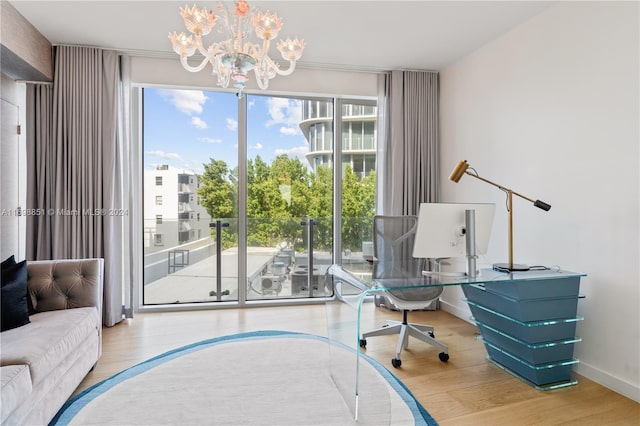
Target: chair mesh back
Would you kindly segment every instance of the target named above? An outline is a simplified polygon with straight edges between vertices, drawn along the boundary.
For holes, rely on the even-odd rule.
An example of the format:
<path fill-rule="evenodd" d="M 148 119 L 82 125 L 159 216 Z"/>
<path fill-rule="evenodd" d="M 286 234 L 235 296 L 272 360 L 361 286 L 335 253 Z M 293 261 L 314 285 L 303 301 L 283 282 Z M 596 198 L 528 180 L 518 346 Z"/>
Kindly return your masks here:
<path fill-rule="evenodd" d="M 424 266 L 424 259 L 415 259 L 412 255 L 417 225 L 417 216 L 375 216 L 373 226 L 374 241 L 374 255 L 377 260 L 373 273 L 374 278 L 387 278 L 420 277 Z"/>
<path fill-rule="evenodd" d="M 413 258 L 413 249 L 417 224 L 417 216 L 375 216 L 373 224 L 373 236 L 374 255 L 376 259 L 374 263 L 373 279 L 390 278 L 421 278 L 426 265 L 426 259 Z M 425 301 L 424 307 L 441 295 L 444 289 L 443 287 L 416 287 L 406 282 L 406 288 L 387 291 L 389 295 L 393 296 L 392 301 L 398 308 L 404 309 L 397 303 L 404 300 L 408 302 Z"/>

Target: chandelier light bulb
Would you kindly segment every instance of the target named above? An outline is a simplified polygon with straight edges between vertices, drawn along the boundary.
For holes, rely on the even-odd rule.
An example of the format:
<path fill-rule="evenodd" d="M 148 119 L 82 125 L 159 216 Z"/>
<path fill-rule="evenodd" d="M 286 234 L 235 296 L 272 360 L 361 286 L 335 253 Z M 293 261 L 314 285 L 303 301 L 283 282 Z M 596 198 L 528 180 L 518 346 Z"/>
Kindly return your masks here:
<path fill-rule="evenodd" d="M 191 35 L 187 36 L 183 31 L 179 34 L 175 32 L 168 34 L 172 44 L 173 50 L 182 57 L 188 57 L 192 56 L 195 52 L 197 48 L 196 43 Z"/>
<path fill-rule="evenodd" d="M 292 39 L 288 38 L 285 40 L 281 40 L 278 44 L 278 49 L 282 55 L 283 59 L 294 62 L 298 60 L 302 55 L 305 45 L 304 40 Z"/>
<path fill-rule="evenodd" d="M 269 56 L 270 41 L 276 38 L 282 29 L 283 21 L 275 14 L 254 10 L 246 0 L 237 0 L 232 8 L 223 2 L 218 2 L 214 11 L 187 5 L 179 9 L 186 28 L 192 35 L 173 32 L 169 36 L 173 49 L 180 57 L 181 65 L 190 72 L 199 72 L 210 64 L 217 79 L 217 84 L 226 89 L 232 81 L 241 94 L 249 78 L 248 73 L 253 71 L 258 85 L 261 89 L 267 89 L 269 81 L 277 75 L 288 75 L 292 73 L 305 48 L 304 40 L 287 38 L 278 42 L 277 47 L 283 59 L 290 64 L 285 70 Z M 215 42 L 207 47 L 203 45 L 202 37 L 208 35 L 217 24 L 217 33 L 226 35 L 226 39 Z M 197 52 L 204 57 L 199 65 L 193 66 L 186 60 Z M 251 23 L 259 42 L 255 42 L 250 39 L 251 32 L 248 28 Z"/>
<path fill-rule="evenodd" d="M 186 27 L 189 31 L 197 36 L 200 36 L 209 34 L 214 26 L 216 21 L 216 17 L 211 10 L 210 12 L 205 8 L 200 9 L 195 5 L 190 8 L 187 6 L 180 8 L 180 13 L 184 21 Z"/>
<path fill-rule="evenodd" d="M 261 11 L 257 13 L 253 16 L 252 22 L 255 29 L 256 34 L 260 39 L 267 40 L 271 40 L 276 38 L 282 27 L 282 20 L 278 16 L 267 11 L 264 15 Z"/>

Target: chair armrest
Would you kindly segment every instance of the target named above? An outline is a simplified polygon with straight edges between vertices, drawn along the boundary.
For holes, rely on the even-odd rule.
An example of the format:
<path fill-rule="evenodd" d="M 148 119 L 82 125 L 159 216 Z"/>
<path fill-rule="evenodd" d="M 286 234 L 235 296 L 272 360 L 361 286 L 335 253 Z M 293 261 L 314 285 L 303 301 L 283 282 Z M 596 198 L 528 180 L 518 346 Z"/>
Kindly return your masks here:
<path fill-rule="evenodd" d="M 28 282 L 28 289 L 36 312 L 96 306 L 101 318 L 102 312 L 102 302 L 104 271 L 104 260 L 100 258 L 92 259 L 75 259 L 53 260 L 31 261 L 27 262 Z"/>

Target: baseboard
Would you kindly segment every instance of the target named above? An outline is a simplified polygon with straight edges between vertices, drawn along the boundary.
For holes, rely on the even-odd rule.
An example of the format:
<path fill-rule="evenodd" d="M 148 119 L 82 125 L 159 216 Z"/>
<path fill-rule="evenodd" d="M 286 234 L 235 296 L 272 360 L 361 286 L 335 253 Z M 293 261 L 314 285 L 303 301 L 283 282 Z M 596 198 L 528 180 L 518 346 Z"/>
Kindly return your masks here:
<path fill-rule="evenodd" d="M 640 403 L 640 387 L 607 373 L 581 361 L 573 369 L 576 373 L 599 384 L 612 390 L 613 391 Z"/>
<path fill-rule="evenodd" d="M 470 319 L 471 315 L 470 310 L 461 308 L 444 300 L 440 299 L 440 309 L 449 313 L 457 317 L 470 323 L 475 325 L 475 323 Z"/>
<path fill-rule="evenodd" d="M 581 361 L 572 369 L 578 374 L 582 376 L 612 390 L 613 391 L 640 403 L 640 387 L 605 372 Z M 464 309 L 441 299 L 440 304 L 441 309 L 455 316 L 472 324 L 474 324 L 470 318 L 471 316 L 470 311 Z"/>

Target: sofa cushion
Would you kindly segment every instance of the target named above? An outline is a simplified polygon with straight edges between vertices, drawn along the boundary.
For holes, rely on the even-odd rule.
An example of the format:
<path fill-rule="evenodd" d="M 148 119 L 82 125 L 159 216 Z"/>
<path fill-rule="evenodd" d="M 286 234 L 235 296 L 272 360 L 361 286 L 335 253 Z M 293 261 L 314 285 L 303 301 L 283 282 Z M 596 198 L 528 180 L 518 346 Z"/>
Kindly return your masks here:
<path fill-rule="evenodd" d="M 1 272 L 1 280 L 2 278 L 0 301 L 1 306 L 0 325 L 1 331 L 9 330 L 29 323 L 29 307 L 27 301 L 27 273 L 26 260 L 22 262 L 3 268 Z"/>
<path fill-rule="evenodd" d="M 102 303 L 103 263 L 102 259 L 68 260 L 40 261 L 30 261 L 28 265 L 28 282 L 29 290 L 33 298 L 35 310 L 41 312 L 64 309 L 94 306 L 101 307 Z"/>
<path fill-rule="evenodd" d="M 23 327 L 2 332 L 2 350 L 0 361 L 0 365 L 27 364 L 29 368 L 34 387 L 84 341 L 92 333 L 99 333 L 100 318 L 95 307 L 43 312 L 31 315 L 31 323 Z"/>
<path fill-rule="evenodd" d="M 19 406 L 21 402 L 27 399 L 32 390 L 31 380 L 28 365 L 9 365 L 0 367 L 0 380 L 1 384 L 0 399 L 2 409 L 0 411 L 1 417 L 0 421 L 3 425 L 7 417 Z"/>

